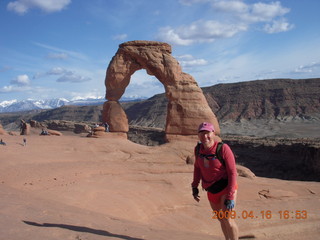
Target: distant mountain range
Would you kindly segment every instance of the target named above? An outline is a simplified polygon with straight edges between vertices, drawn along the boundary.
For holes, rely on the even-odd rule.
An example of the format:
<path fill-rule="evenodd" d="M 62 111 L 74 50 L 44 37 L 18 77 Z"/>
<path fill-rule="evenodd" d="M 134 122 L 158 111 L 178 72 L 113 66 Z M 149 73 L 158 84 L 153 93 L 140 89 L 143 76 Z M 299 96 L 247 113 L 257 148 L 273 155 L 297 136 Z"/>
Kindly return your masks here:
<path fill-rule="evenodd" d="M 26 111 L 44 109 L 50 109 L 60 107 L 66 105 L 69 101 L 65 99 L 50 99 L 48 100 L 28 100 L 16 101 L 18 100 L 6 101 L 0 102 L 0 111 L 1 113 L 8 112 L 15 112 Z"/>
<path fill-rule="evenodd" d="M 35 110 L 52 109 L 59 108 L 59 107 L 71 105 L 76 106 L 84 106 L 101 105 L 106 101 L 105 99 L 101 97 L 102 98 L 89 98 L 72 100 L 68 100 L 64 98 L 59 98 L 43 100 L 31 100 L 33 99 L 23 100 L 19 101 L 17 100 L 6 101 L 0 102 L 0 113 L 5 113 L 22 112 Z M 120 100 L 123 101 L 138 101 L 143 99 L 138 99 L 128 98 L 124 98 Z"/>
<path fill-rule="evenodd" d="M 265 122 L 269 124 L 282 123 L 287 126 L 292 122 L 309 122 L 309 125 L 304 125 L 304 132 L 307 127 L 316 134 L 318 133 L 320 118 L 320 78 L 302 79 L 298 80 L 288 79 L 282 79 L 260 80 L 236 83 L 220 84 L 209 87 L 201 88 L 207 100 L 209 105 L 221 124 L 226 126 L 224 132 L 229 132 L 246 131 L 248 120 L 252 124 L 256 121 L 260 122 L 257 126 L 257 130 L 255 134 L 262 131 L 262 127 L 261 123 Z M 40 122 L 48 120 L 58 120 L 80 122 L 100 122 L 103 103 L 107 100 L 101 99 L 85 99 L 74 101 L 70 101 L 59 99 L 44 101 L 33 101 L 29 100 L 25 101 L 8 103 L 0 103 L 0 111 L 7 113 L 0 113 L 0 123 L 7 129 L 12 129 L 20 124 L 20 118 L 26 121 L 33 120 Z M 165 129 L 167 110 L 167 105 L 168 101 L 164 93 L 158 94 L 148 99 L 131 101 L 122 101 L 121 104 L 126 113 L 130 126 L 136 126 L 158 128 Z M 297 133 L 303 131 L 299 128 L 293 130 Z M 279 132 L 279 129 L 273 126 L 274 132 Z M 27 109 L 34 109 L 28 112 Z M 244 125 L 238 126 L 243 123 Z"/>

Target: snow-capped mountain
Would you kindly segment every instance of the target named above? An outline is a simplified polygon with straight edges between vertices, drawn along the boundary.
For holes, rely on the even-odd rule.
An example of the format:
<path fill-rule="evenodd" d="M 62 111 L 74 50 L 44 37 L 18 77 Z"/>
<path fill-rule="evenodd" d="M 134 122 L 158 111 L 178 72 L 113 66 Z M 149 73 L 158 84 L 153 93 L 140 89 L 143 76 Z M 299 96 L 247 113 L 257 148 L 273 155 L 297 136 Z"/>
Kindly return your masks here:
<path fill-rule="evenodd" d="M 102 105 L 106 100 L 102 97 L 98 98 L 76 98 L 72 100 L 68 100 L 63 98 L 59 98 L 43 100 L 33 100 L 31 99 L 19 101 L 15 100 L 7 101 L 0 102 L 0 113 L 11 112 L 15 112 L 35 110 L 48 109 L 52 109 L 67 105 L 76 105 L 80 106 L 95 105 Z M 124 98 L 120 100 L 123 101 L 135 101 L 145 99 L 145 98 L 136 99 L 130 98 Z"/>
<path fill-rule="evenodd" d="M 0 108 L 4 108 L 13 104 L 17 102 L 17 100 L 13 100 L 9 101 L 6 101 L 0 102 Z"/>
<path fill-rule="evenodd" d="M 25 111 L 43 109 L 50 109 L 60 107 L 67 104 L 69 101 L 65 99 L 59 98 L 59 99 L 39 100 L 33 100 L 31 99 L 19 101 L 15 100 L 0 102 L 0 112 L 14 112 Z"/>

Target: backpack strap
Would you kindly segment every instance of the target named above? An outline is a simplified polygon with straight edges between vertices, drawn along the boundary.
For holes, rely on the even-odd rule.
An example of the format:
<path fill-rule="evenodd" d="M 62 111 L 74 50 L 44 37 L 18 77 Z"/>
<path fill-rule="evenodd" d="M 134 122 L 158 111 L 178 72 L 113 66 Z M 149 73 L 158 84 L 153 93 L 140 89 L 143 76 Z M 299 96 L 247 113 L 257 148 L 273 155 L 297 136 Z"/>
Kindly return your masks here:
<path fill-rule="evenodd" d="M 217 146 L 216 153 L 217 158 L 219 159 L 223 166 L 224 165 L 225 167 L 225 160 L 223 159 L 221 151 L 222 151 L 222 147 L 224 143 L 225 142 L 219 142 Z"/>
<path fill-rule="evenodd" d="M 198 157 L 200 153 L 201 142 L 198 142 L 195 148 L 195 156 Z"/>
<path fill-rule="evenodd" d="M 215 156 L 217 157 L 221 163 L 221 164 L 225 166 L 225 162 L 223 158 L 221 153 L 222 147 L 224 143 L 225 142 L 219 142 L 217 146 L 216 152 Z M 198 142 L 195 149 L 195 153 L 196 157 L 198 156 L 205 157 L 206 155 L 204 155 L 200 154 L 200 152 L 201 142 Z M 207 156 L 213 156 L 215 155 L 210 154 L 210 155 Z"/>

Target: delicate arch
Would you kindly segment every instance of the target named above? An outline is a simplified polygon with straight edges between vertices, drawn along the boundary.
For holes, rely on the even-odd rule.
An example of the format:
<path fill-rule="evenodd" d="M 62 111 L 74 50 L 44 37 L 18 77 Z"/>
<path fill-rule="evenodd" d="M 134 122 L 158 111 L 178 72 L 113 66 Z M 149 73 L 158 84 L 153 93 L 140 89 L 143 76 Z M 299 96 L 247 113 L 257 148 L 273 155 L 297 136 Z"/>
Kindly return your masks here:
<path fill-rule="evenodd" d="M 204 121 L 208 121 L 214 124 L 217 134 L 220 135 L 220 129 L 216 117 L 209 106 L 205 98 L 201 89 L 191 75 L 183 72 L 177 60 L 171 56 L 171 46 L 166 43 L 151 41 L 131 41 L 120 44 L 117 52 L 111 61 L 107 69 L 105 81 L 107 102 L 105 102 L 103 110 L 103 121 L 109 124 L 111 132 L 128 132 L 129 128 L 127 116 L 118 101 L 121 98 L 130 82 L 130 79 L 134 72 L 141 69 L 145 69 L 148 74 L 154 76 L 164 85 L 166 96 L 168 100 L 167 115 L 165 131 L 167 135 L 192 135 L 197 134 L 197 126 Z"/>

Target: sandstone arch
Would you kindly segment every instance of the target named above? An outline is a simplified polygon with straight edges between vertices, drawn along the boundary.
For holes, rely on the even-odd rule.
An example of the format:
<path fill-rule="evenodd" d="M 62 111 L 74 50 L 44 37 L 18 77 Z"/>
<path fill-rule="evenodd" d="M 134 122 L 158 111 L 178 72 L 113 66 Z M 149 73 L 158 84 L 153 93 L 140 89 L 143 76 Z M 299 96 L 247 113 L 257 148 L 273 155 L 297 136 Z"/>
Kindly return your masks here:
<path fill-rule="evenodd" d="M 220 129 L 216 117 L 209 106 L 205 98 L 201 89 L 191 75 L 183 72 L 177 60 L 171 54 L 171 46 L 167 43 L 151 41 L 131 41 L 120 44 L 117 52 L 110 62 L 106 72 L 105 84 L 106 88 L 106 98 L 107 100 L 104 104 L 102 116 L 102 121 L 109 123 L 111 132 L 128 132 L 129 128 L 127 116 L 118 101 L 121 98 L 130 82 L 130 78 L 133 73 L 138 70 L 145 69 L 148 74 L 154 76 L 164 85 L 166 96 L 168 100 L 167 114 L 165 131 L 167 135 L 192 135 L 197 134 L 197 126 L 204 121 L 208 121 L 214 124 L 217 134 L 220 134 Z"/>

